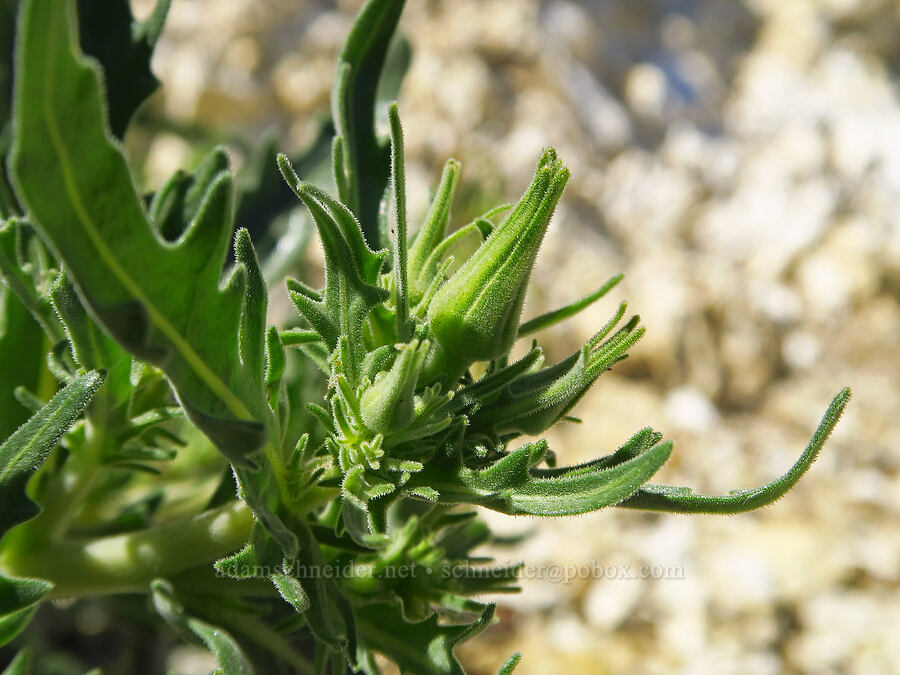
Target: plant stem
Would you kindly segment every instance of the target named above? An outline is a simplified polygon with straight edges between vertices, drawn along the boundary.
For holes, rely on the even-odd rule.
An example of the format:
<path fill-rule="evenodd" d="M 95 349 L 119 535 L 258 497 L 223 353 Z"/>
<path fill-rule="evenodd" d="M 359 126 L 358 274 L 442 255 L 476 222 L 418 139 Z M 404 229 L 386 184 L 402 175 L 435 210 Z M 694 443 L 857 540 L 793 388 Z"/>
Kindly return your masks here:
<path fill-rule="evenodd" d="M 62 539 L 78 512 L 94 482 L 101 462 L 105 440 L 105 435 L 101 426 L 95 424 L 88 418 L 85 431 L 85 442 L 77 451 L 72 453 L 60 473 L 54 479 L 54 483 L 46 491 L 46 497 L 42 504 L 42 512 L 36 520 L 26 526 L 33 531 L 35 537 L 55 541 Z"/>
<path fill-rule="evenodd" d="M 185 521 L 124 534 L 79 541 L 49 541 L 27 528 L 11 532 L 0 558 L 0 565 L 6 573 L 22 577 L 37 577 L 51 580 L 56 585 L 49 597 L 56 598 L 131 592 L 146 592 L 150 581 L 158 577 L 170 577 L 199 564 L 219 558 L 239 548 L 247 541 L 253 521 L 252 513 L 243 502 L 233 502 L 205 512 Z"/>

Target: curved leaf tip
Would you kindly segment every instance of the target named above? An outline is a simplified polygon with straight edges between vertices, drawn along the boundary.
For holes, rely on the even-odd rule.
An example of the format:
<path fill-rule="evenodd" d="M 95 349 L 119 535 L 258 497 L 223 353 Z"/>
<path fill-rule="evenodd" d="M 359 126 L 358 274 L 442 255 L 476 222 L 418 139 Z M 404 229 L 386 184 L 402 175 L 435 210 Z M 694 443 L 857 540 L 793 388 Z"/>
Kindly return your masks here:
<path fill-rule="evenodd" d="M 810 467 L 833 430 L 851 397 L 851 390 L 846 386 L 835 396 L 801 456 L 789 470 L 779 478 L 763 486 L 745 490 L 736 490 L 724 496 L 697 495 L 690 488 L 648 484 L 618 505 L 622 507 L 676 513 L 736 514 L 756 509 L 771 504 L 789 491 Z"/>

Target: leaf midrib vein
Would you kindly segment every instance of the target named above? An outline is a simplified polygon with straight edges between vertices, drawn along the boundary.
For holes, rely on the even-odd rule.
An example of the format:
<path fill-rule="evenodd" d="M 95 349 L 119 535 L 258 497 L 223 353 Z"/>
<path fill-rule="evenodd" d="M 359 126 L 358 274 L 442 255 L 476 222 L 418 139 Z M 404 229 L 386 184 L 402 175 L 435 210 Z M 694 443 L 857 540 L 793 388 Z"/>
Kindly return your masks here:
<path fill-rule="evenodd" d="M 44 119 L 50 139 L 58 158 L 63 177 L 65 188 L 75 214 L 101 258 L 124 288 L 143 305 L 153 322 L 170 341 L 195 372 L 238 418 L 252 420 L 251 413 L 229 387 L 215 373 L 170 322 L 152 303 L 135 281 L 131 279 L 99 234 L 95 224 L 83 202 L 74 180 L 72 167 L 51 102 L 55 73 L 53 65 L 59 45 L 57 35 L 59 24 L 59 18 L 49 28 L 50 37 L 43 83 L 42 109 Z"/>

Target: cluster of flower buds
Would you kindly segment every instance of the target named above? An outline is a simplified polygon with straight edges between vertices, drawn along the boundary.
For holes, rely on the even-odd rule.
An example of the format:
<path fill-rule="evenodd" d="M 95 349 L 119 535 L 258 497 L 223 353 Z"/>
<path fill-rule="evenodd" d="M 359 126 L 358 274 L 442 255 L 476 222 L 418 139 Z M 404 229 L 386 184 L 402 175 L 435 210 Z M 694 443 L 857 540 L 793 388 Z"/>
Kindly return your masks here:
<path fill-rule="evenodd" d="M 543 354 L 535 343 L 524 357 L 511 363 L 510 355 L 517 339 L 566 318 L 603 296 L 622 277 L 615 277 L 596 292 L 560 310 L 522 324 L 522 312 L 531 271 L 570 173 L 551 148 L 541 153 L 532 182 L 517 204 L 498 208 L 450 232 L 451 208 L 461 169 L 457 161 L 448 161 L 425 221 L 413 236 L 407 238 L 402 139 L 395 106 L 388 111 L 392 126 L 393 224 L 393 252 L 372 250 L 354 213 L 342 201 L 300 180 L 284 157 L 279 160 L 286 179 L 308 208 L 319 231 L 326 258 L 326 287 L 319 292 L 292 281 L 290 294 L 308 327 L 292 333 L 292 340 L 318 362 L 330 378 L 329 408 L 312 407 L 328 433 L 323 449 L 331 455 L 343 497 L 340 525 L 358 544 L 377 547 L 384 532 L 387 506 L 399 497 L 449 504 L 475 503 L 511 513 L 581 513 L 622 499 L 650 476 L 667 457 L 671 448 L 655 434 L 640 433 L 608 461 L 589 468 L 541 469 L 554 463 L 554 455 L 543 442 L 508 451 L 506 446 L 519 435 L 541 433 L 564 418 L 601 373 L 621 358 L 642 335 L 637 316 L 621 325 L 625 306 L 580 349 L 557 364 L 543 368 Z"/>

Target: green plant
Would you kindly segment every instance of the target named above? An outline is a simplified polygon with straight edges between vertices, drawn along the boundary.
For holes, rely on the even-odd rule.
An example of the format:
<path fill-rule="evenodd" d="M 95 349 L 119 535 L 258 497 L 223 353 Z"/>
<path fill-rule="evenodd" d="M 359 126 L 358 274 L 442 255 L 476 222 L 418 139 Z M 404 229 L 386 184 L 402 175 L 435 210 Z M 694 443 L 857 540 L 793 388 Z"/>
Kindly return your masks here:
<path fill-rule="evenodd" d="M 44 600 L 138 593 L 149 596 L 157 613 L 183 634 L 208 645 L 225 673 L 378 671 L 373 654 L 382 653 L 410 673 L 460 673 L 452 648 L 490 624 L 494 607 L 471 596 L 514 590 L 518 567 L 496 568 L 473 551 L 493 538 L 470 505 L 508 513 L 563 517 L 611 506 L 681 512 L 736 513 L 764 505 L 783 495 L 810 466 L 850 397 L 847 389 L 836 396 L 804 453 L 787 474 L 767 486 L 714 498 L 647 483 L 673 449 L 656 431 L 643 428 L 613 453 L 580 466 L 558 468 L 545 440 L 514 446 L 519 436 L 539 434 L 567 416 L 598 376 L 624 357 L 645 330 L 622 307 L 579 351 L 547 368 L 536 342 L 517 362 L 509 359 L 515 341 L 566 318 L 604 295 L 621 276 L 570 306 L 523 323 L 520 318 L 531 268 L 569 173 L 551 148 L 540 156 L 532 183 L 519 201 L 496 209 L 447 234 L 460 166 L 449 160 L 424 223 L 409 237 L 405 193 L 403 139 L 396 103 L 388 108 L 389 140 L 375 134 L 376 87 L 404 1 L 370 0 L 359 15 L 340 58 L 333 104 L 333 173 L 337 196 L 300 179 L 282 154 L 277 166 L 315 223 L 325 253 L 326 283 L 320 291 L 291 278 L 286 282 L 299 316 L 297 327 L 266 327 L 267 289 L 249 233 L 234 229 L 234 182 L 225 150 L 215 149 L 193 173 L 179 172 L 153 195 L 140 194 L 119 142 L 133 113 L 156 86 L 147 64 L 169 5 L 163 0 L 145 24 L 133 24 L 126 0 L 104 4 L 96 0 L 24 0 L 18 22 L 11 145 L 0 188 L 0 308 L 0 435 L 12 434 L 0 448 L 0 641 L 14 640 Z M 286 349 L 297 350 L 322 373 L 312 377 Z M 318 401 L 302 400 L 318 377 L 323 394 Z M 235 262 L 222 273 L 232 240 Z M 25 673 L 25 655 L 12 666 Z"/>

